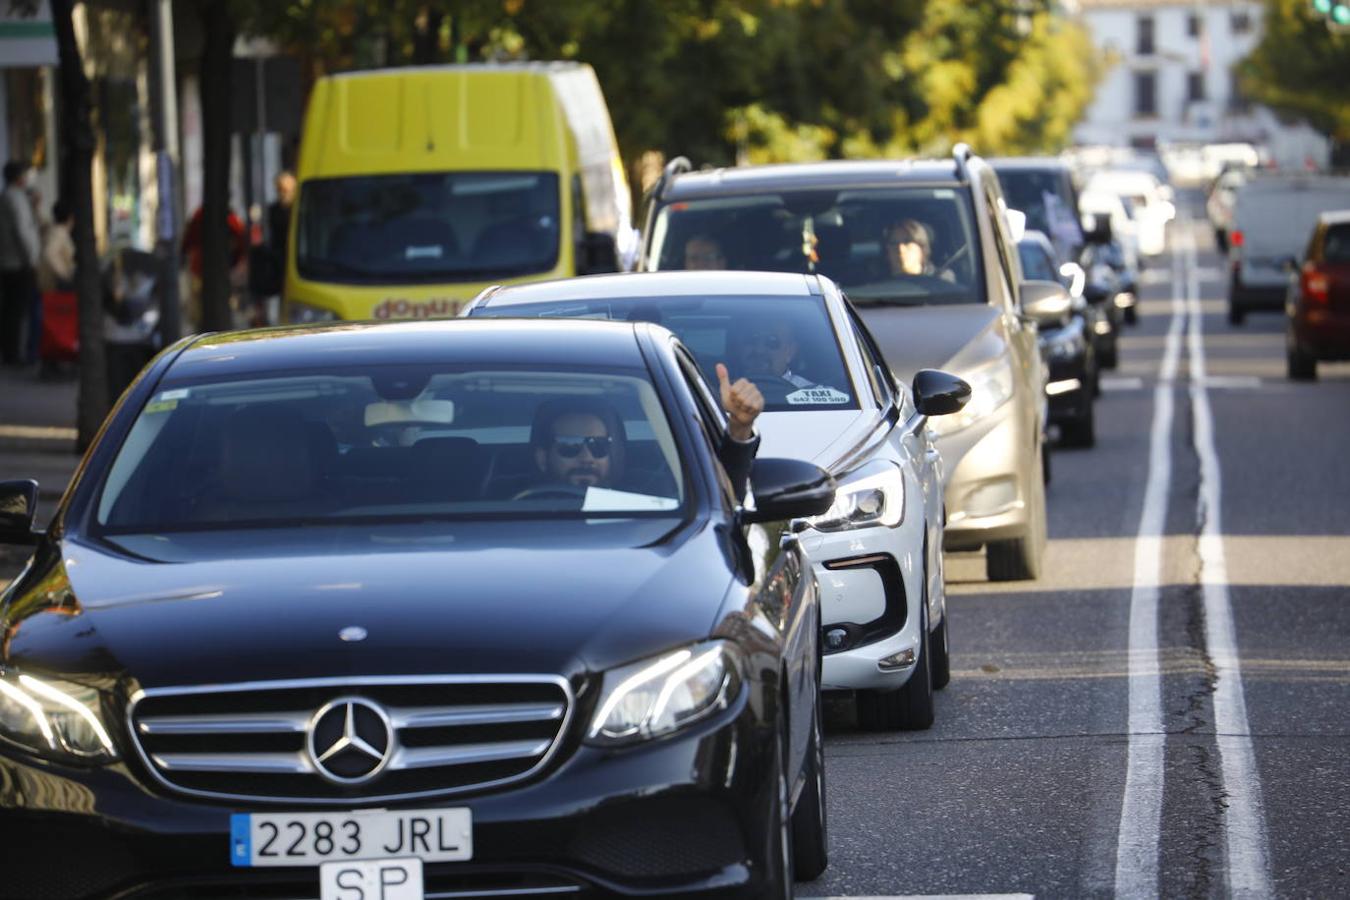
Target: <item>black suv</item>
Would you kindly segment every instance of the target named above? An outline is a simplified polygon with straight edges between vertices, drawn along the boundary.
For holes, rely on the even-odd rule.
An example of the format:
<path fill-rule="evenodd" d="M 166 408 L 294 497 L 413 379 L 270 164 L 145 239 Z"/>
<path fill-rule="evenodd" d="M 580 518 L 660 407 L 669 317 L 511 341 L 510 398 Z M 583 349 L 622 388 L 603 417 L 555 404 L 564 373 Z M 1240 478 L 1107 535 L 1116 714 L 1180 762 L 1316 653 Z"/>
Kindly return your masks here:
<path fill-rule="evenodd" d="M 683 158 L 670 163 L 650 195 L 639 268 L 648 271 L 688 268 L 739 269 L 822 273 L 838 283 L 861 313 L 900 380 L 906 384 L 920 368 L 940 368 L 957 374 L 973 386 L 972 400 L 961 413 L 932 421 L 946 470 L 947 549 L 987 549 L 988 577 L 998 580 L 1034 578 L 1040 573 L 1045 537 L 1044 461 L 1045 375 L 1034 326 L 1022 307 L 1022 273 L 1001 187 L 994 170 L 963 144 L 950 157 L 932 160 L 823 162 L 693 172 Z"/>

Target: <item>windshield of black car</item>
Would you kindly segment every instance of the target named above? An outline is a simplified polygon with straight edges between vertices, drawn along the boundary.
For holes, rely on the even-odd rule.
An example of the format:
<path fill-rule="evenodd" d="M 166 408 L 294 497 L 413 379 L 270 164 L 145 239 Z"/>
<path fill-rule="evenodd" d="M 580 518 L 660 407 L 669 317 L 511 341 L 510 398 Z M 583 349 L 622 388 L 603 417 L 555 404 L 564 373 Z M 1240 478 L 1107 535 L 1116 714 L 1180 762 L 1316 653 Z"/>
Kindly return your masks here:
<path fill-rule="evenodd" d="M 538 172 L 454 172 L 361 176 L 306 180 L 300 190 L 296 239 L 296 262 L 300 277 L 321 282 L 400 284 L 471 281 L 549 271 L 557 263 L 560 241 L 560 203 L 558 175 Z"/>
<path fill-rule="evenodd" d="M 645 268 L 649 270 L 704 268 L 823 273 L 841 285 L 855 302 L 875 301 L 911 305 L 985 302 L 979 247 L 970 202 L 964 190 L 931 187 L 877 188 L 845 190 L 824 189 L 751 194 L 672 202 L 661 208 L 655 217 Z"/>
<path fill-rule="evenodd" d="M 858 401 L 822 297 L 814 296 L 687 296 L 657 297 L 651 296 L 536 302 L 511 302 L 509 293 L 473 310 L 473 316 L 527 318 L 588 318 L 656 322 L 676 334 L 695 357 L 709 385 L 718 384 L 716 365 L 726 364 L 731 380 L 744 377 L 755 383 L 764 396 L 766 411 L 786 411 L 858 409 Z"/>
<path fill-rule="evenodd" d="M 683 506 L 685 480 L 678 447 L 646 370 L 602 370 L 345 365 L 328 371 L 258 373 L 242 379 L 165 384 L 140 412 L 101 486 L 95 521 L 104 534 L 449 518 L 668 516 Z"/>

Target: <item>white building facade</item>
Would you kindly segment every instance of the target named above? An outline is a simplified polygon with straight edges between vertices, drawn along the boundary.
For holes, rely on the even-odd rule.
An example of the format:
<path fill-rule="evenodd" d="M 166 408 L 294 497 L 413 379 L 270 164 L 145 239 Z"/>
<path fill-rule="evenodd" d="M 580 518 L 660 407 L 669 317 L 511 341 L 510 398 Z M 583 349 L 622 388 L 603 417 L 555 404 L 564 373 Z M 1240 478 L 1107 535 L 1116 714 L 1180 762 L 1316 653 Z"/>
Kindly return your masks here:
<path fill-rule="evenodd" d="M 1078 0 L 1078 9 L 1108 67 L 1086 117 L 1074 131 L 1079 144 L 1100 144 L 1150 149 L 1169 144 L 1200 144 L 1243 141 L 1258 145 L 1271 161 L 1286 166 L 1326 165 L 1330 143 L 1306 125 L 1282 122 L 1269 111 L 1250 104 L 1241 96 L 1235 68 L 1260 41 L 1265 4 L 1251 0 L 1208 0 L 1204 2 L 1178 2 L 1174 0 Z"/>

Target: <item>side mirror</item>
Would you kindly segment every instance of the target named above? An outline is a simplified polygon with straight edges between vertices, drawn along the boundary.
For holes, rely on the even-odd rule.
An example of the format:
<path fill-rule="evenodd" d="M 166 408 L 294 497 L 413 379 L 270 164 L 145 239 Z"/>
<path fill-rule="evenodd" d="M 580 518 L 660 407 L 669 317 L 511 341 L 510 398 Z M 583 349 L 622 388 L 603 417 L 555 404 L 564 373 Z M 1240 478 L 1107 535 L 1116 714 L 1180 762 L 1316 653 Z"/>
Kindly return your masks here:
<path fill-rule="evenodd" d="M 752 466 L 750 482 L 756 508 L 744 510 L 743 521 L 750 523 L 776 521 L 815 516 L 826 512 L 834 502 L 835 482 L 828 472 L 813 464 L 802 460 L 782 458 L 757 459 Z"/>
<path fill-rule="evenodd" d="M 1067 323 L 1072 314 L 1073 306 L 1072 299 L 1066 289 L 1056 282 L 1032 280 L 1021 283 L 1022 313 L 1043 327 L 1056 327 Z"/>
<path fill-rule="evenodd" d="M 912 383 L 912 391 L 916 407 L 920 414 L 931 417 L 952 414 L 960 411 L 969 400 L 972 392 L 971 386 L 961 378 L 941 370 L 923 369 L 917 372 Z"/>
<path fill-rule="evenodd" d="M 1081 296 L 1086 285 L 1086 273 L 1082 266 L 1075 262 L 1066 262 L 1060 266 L 1059 273 L 1062 278 L 1066 280 L 1065 286 L 1073 297 Z"/>
<path fill-rule="evenodd" d="M 617 248 L 613 236 L 602 232 L 586 232 L 582 241 L 578 246 L 578 257 L 577 262 L 578 274 L 591 274 L 612 273 L 620 271 Z"/>
<path fill-rule="evenodd" d="M 1082 218 L 1082 229 L 1084 233 L 1085 240 L 1090 243 L 1106 245 L 1110 243 L 1112 239 L 1111 221 L 1109 215 L 1101 213 L 1085 213 Z"/>
<path fill-rule="evenodd" d="M 0 481 L 0 543 L 26 545 L 35 543 L 38 535 L 34 528 L 38 494 L 38 482 L 31 480 Z"/>

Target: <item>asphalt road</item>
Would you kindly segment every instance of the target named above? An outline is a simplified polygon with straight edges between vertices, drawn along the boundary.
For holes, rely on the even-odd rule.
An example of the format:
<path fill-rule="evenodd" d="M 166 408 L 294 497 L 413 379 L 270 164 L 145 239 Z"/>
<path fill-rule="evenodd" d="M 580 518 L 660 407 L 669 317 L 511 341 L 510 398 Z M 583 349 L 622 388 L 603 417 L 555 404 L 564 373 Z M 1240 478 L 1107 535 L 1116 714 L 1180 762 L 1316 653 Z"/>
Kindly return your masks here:
<path fill-rule="evenodd" d="M 1020 894 L 1041 897 L 1140 896 L 1241 896 L 1330 897 L 1350 895 L 1350 459 L 1350 364 L 1321 365 L 1319 382 L 1295 385 L 1285 378 L 1282 315 L 1253 313 L 1242 328 L 1226 323 L 1226 271 L 1202 219 L 1172 225 L 1170 253 L 1149 262 L 1139 325 L 1128 330 L 1097 411 L 1098 444 L 1091 450 L 1057 451 L 1053 458 L 1047 576 L 1036 582 L 989 584 L 980 559 L 952 559 L 948 605 L 954 670 L 930 732 L 877 735 L 857 729 L 848 702 L 829 703 L 827 769 L 831 854 L 827 875 L 798 889 L 799 896 Z"/>

